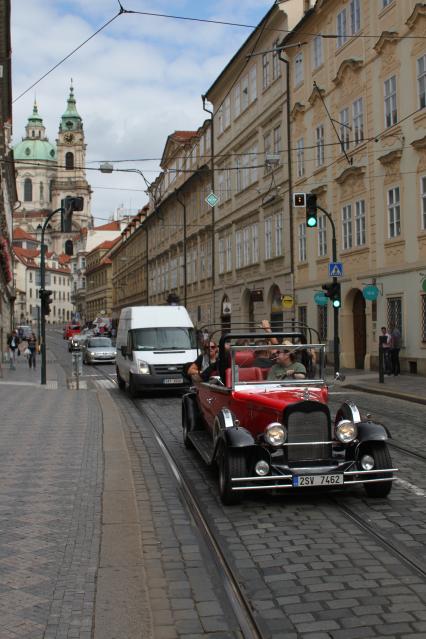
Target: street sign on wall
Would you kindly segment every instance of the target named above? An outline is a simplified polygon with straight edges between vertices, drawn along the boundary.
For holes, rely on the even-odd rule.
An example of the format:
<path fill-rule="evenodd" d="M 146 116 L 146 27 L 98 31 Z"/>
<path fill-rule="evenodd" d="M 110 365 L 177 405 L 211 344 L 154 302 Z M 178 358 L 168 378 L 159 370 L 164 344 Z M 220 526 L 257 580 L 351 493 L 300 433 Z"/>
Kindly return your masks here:
<path fill-rule="evenodd" d="M 323 306 L 327 305 L 328 301 L 328 299 L 323 292 L 317 292 L 316 294 L 315 292 L 314 299 L 315 303 L 321 306 Z"/>
<path fill-rule="evenodd" d="M 333 262 L 329 263 L 329 276 L 332 277 L 342 277 L 343 275 L 343 263 L 341 262 Z"/>
<path fill-rule="evenodd" d="M 368 285 L 364 287 L 363 291 L 363 295 L 366 300 L 371 301 L 375 301 L 377 298 L 379 294 L 379 290 L 377 286 L 373 285 Z"/>

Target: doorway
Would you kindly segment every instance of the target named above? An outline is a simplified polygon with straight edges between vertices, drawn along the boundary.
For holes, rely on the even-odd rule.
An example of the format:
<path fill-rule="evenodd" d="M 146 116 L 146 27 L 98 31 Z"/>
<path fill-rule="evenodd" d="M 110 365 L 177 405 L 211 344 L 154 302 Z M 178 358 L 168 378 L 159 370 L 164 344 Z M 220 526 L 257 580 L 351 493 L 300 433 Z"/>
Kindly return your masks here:
<path fill-rule="evenodd" d="M 360 290 L 358 290 L 354 296 L 353 305 L 353 320 L 354 342 L 354 347 L 355 369 L 364 369 L 364 364 L 366 352 L 366 316 L 365 312 L 366 306 L 365 300 Z"/>

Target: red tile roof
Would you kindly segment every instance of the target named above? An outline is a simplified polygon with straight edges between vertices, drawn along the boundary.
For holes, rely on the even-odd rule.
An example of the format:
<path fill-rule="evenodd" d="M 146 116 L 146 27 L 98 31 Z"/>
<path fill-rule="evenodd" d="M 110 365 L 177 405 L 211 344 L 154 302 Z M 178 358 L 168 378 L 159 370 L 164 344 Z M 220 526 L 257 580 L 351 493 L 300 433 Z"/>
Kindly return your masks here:
<path fill-rule="evenodd" d="M 120 222 L 118 221 L 114 221 L 109 223 L 96 227 L 95 226 L 93 230 L 97 231 L 102 230 L 111 230 L 111 231 L 115 230 L 119 231 L 120 229 Z"/>
<path fill-rule="evenodd" d="M 36 235 L 33 235 L 27 232 L 18 226 L 17 228 L 14 228 L 13 233 L 13 240 L 18 240 L 25 239 L 38 242 Z"/>

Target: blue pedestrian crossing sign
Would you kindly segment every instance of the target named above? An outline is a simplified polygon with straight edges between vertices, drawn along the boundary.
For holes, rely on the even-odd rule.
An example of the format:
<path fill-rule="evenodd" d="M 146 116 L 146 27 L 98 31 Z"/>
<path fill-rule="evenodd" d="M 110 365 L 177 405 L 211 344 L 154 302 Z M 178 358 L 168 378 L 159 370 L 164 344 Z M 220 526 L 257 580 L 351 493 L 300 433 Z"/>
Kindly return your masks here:
<path fill-rule="evenodd" d="M 332 277 L 342 277 L 343 275 L 343 263 L 341 262 L 333 262 L 329 263 L 329 276 Z"/>

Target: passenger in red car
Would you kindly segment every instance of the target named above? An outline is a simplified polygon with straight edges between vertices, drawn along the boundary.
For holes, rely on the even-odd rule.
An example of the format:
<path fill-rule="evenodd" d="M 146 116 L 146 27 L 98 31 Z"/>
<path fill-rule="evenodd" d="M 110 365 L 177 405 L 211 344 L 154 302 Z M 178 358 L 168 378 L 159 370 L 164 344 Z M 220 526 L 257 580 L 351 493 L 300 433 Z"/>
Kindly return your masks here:
<path fill-rule="evenodd" d="M 282 350 L 277 357 L 277 363 L 272 366 L 268 373 L 267 380 L 280 380 L 292 378 L 295 379 L 305 379 L 306 375 L 306 367 L 301 363 L 296 361 L 295 357 L 295 353 L 287 350 Z"/>

